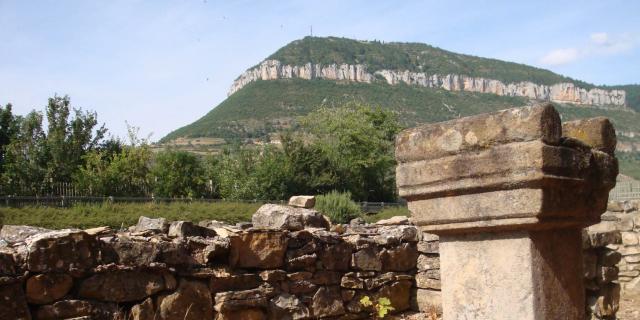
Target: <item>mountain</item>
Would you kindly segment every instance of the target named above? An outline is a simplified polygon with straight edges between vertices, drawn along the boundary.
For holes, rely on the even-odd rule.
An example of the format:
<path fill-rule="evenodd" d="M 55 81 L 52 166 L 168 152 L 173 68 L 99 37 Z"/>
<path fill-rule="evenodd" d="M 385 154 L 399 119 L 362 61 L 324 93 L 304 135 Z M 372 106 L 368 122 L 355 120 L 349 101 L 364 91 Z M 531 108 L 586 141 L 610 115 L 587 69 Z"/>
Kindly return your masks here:
<path fill-rule="evenodd" d="M 640 85 L 599 86 L 560 75 L 550 71 L 521 64 L 451 52 L 421 43 L 384 43 L 377 41 L 363 41 L 332 37 L 307 37 L 289 43 L 255 66 L 242 73 L 231 85 L 228 98 L 197 121 L 174 131 L 162 139 L 160 143 L 201 137 L 231 139 L 264 138 L 279 129 L 293 126 L 297 117 L 308 113 L 321 105 L 336 105 L 348 101 L 357 100 L 395 110 L 405 126 L 439 121 L 543 101 L 554 101 L 565 120 L 595 116 L 606 116 L 612 119 L 619 133 L 620 151 L 640 151 Z"/>

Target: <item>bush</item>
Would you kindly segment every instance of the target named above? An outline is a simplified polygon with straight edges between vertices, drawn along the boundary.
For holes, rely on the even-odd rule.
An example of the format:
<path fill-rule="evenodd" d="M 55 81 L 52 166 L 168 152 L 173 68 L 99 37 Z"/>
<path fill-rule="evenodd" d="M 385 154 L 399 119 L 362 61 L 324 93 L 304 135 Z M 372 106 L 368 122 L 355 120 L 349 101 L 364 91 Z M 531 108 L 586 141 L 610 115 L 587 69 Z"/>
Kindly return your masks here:
<path fill-rule="evenodd" d="M 351 192 L 346 192 L 342 193 L 337 191 L 331 191 L 330 193 L 316 197 L 315 209 L 321 212 L 329 217 L 333 223 L 349 223 L 350 220 L 361 215 L 361 207 L 351 199 Z"/>

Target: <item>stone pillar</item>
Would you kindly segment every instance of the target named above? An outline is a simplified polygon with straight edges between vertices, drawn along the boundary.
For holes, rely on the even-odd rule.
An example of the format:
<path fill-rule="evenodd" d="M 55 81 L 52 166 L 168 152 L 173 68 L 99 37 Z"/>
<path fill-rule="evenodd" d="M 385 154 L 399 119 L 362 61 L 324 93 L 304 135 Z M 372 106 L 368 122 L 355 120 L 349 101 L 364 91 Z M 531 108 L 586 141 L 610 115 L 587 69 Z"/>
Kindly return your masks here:
<path fill-rule="evenodd" d="M 560 116 L 551 104 L 512 109 L 409 129 L 400 134 L 396 142 L 397 180 L 400 196 L 406 198 L 414 220 L 424 231 L 440 235 L 441 271 L 444 319 L 584 319 L 585 305 L 582 265 L 581 228 L 599 221 L 600 215 L 606 208 L 609 190 L 614 186 L 618 168 L 613 152 L 616 142 L 614 128 L 606 118 L 599 118 L 567 123 L 564 137 Z"/>

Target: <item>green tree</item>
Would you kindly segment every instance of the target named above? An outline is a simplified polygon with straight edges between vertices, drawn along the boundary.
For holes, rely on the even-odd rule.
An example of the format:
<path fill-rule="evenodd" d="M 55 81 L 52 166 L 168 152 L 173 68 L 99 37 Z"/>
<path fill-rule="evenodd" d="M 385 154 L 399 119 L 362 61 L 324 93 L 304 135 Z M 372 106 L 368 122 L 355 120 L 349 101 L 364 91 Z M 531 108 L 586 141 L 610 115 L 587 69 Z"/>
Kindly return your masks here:
<path fill-rule="evenodd" d="M 156 179 L 153 186 L 154 194 L 161 197 L 196 197 L 204 195 L 205 191 L 206 183 L 204 176 L 204 170 L 200 160 L 195 154 L 183 151 L 166 150 L 156 154 L 155 160 L 151 169 L 151 173 Z"/>
<path fill-rule="evenodd" d="M 49 158 L 47 153 L 46 142 L 46 136 L 42 128 L 42 114 L 33 111 L 24 117 L 18 118 L 17 131 L 15 138 L 5 147 L 4 162 L 4 171 L 2 175 L 2 183 L 4 186 L 4 193 L 9 194 L 20 194 L 39 195 L 45 193 L 47 163 Z"/>
<path fill-rule="evenodd" d="M 57 182 L 63 182 L 70 181 L 77 168 L 83 164 L 83 156 L 89 151 L 95 149 L 104 137 L 106 130 L 104 126 L 97 127 L 97 114 L 94 112 L 84 112 L 80 109 L 74 109 L 74 117 L 69 119 L 71 110 L 70 103 L 70 99 L 68 96 L 60 97 L 56 96 L 49 99 L 46 109 L 48 124 L 48 128 L 46 138 L 46 146 L 49 157 L 47 168 L 47 178 Z"/>
<path fill-rule="evenodd" d="M 18 132 L 19 126 L 19 119 L 13 115 L 12 110 L 12 104 L 7 104 L 4 108 L 0 105 L 0 175 L 4 172 L 5 157 L 6 149 L 12 140 L 13 141 L 16 137 Z"/>
<path fill-rule="evenodd" d="M 377 107 L 372 107 L 354 102 L 335 108 L 322 107 L 302 119 L 300 123 L 305 135 L 301 138 L 322 152 L 326 158 L 328 163 L 325 170 L 329 171 L 326 175 L 337 178 L 334 190 L 350 191 L 356 200 L 369 200 L 378 201 L 395 199 L 395 183 L 393 170 L 395 165 L 394 153 L 394 138 L 401 128 L 396 115 L 390 111 Z"/>

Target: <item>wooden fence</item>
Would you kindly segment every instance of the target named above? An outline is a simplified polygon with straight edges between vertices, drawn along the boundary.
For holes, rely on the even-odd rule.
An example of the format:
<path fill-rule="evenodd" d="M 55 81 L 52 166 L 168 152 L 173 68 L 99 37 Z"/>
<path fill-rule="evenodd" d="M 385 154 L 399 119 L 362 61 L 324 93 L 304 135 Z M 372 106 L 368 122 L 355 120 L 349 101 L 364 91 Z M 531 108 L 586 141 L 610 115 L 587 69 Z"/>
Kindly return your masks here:
<path fill-rule="evenodd" d="M 610 200 L 620 201 L 627 200 L 633 200 L 640 199 L 640 181 L 631 180 L 633 181 L 618 181 L 615 187 L 611 191 L 609 197 Z"/>

